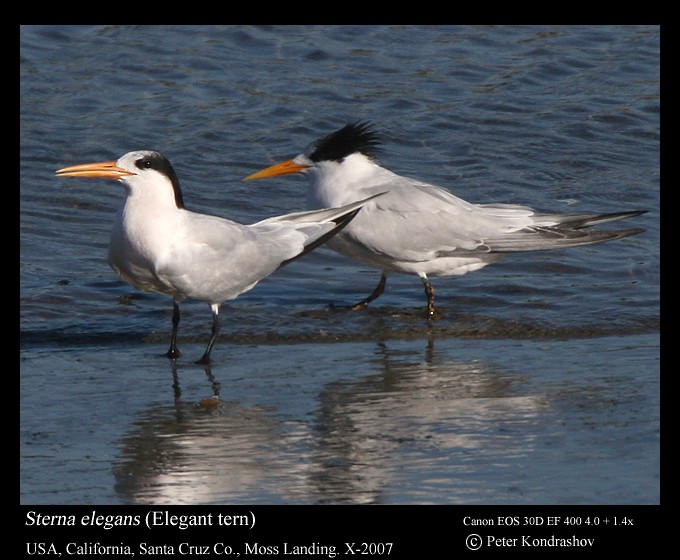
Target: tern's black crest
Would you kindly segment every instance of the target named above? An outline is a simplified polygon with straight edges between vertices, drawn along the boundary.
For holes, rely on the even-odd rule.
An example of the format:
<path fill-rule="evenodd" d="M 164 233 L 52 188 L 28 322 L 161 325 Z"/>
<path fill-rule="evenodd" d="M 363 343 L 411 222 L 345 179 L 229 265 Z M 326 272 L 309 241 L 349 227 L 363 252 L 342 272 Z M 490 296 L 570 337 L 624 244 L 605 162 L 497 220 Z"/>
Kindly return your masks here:
<path fill-rule="evenodd" d="M 341 129 L 324 137 L 313 144 L 309 154 L 310 159 L 315 162 L 326 161 L 336 161 L 341 162 L 345 157 L 358 152 L 372 158 L 377 154 L 379 144 L 378 135 L 367 122 L 359 122 L 346 125 Z"/>
<path fill-rule="evenodd" d="M 134 162 L 139 169 L 153 169 L 166 176 L 170 179 L 173 187 L 176 205 L 180 209 L 184 208 L 183 198 L 178 178 L 173 168 L 168 159 L 158 152 L 150 152 Z"/>

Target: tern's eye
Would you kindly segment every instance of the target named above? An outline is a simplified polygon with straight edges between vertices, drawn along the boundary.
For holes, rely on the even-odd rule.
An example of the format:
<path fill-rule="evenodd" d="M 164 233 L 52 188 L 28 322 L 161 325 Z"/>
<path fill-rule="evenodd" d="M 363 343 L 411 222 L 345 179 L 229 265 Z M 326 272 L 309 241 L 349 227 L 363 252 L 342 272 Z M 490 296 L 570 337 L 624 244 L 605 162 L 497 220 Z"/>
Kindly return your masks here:
<path fill-rule="evenodd" d="M 147 158 L 143 158 L 136 161 L 135 164 L 139 169 L 149 169 L 153 167 L 152 161 Z"/>

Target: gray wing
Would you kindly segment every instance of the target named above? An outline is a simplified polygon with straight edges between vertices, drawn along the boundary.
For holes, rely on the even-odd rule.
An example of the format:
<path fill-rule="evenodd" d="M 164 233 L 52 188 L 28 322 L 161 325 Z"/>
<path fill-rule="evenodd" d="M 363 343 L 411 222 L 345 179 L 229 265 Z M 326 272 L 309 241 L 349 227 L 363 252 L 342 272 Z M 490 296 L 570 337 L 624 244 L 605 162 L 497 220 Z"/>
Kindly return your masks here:
<path fill-rule="evenodd" d="M 534 218 L 538 224 L 514 231 L 505 233 L 501 236 L 493 237 L 484 240 L 484 244 L 480 249 L 486 248 L 489 252 L 511 252 L 558 249 L 594 244 L 627 237 L 641 233 L 646 230 L 639 228 L 634 228 L 619 230 L 594 230 L 586 229 L 596 225 L 633 217 L 644 213 L 646 211 L 632 211 L 603 214 L 545 215 L 538 215 Z"/>
<path fill-rule="evenodd" d="M 374 253 L 416 262 L 443 256 L 476 253 L 529 251 L 564 248 L 603 242 L 640 233 L 641 229 L 629 229 L 617 231 L 583 230 L 595 225 L 640 215 L 641 211 L 606 214 L 577 214 L 573 215 L 541 214 L 528 207 L 508 204 L 472 204 L 439 187 L 397 176 L 393 181 L 371 187 L 361 192 L 389 191 L 385 196 L 367 203 L 362 211 L 340 236 L 344 243 L 363 247 Z"/>

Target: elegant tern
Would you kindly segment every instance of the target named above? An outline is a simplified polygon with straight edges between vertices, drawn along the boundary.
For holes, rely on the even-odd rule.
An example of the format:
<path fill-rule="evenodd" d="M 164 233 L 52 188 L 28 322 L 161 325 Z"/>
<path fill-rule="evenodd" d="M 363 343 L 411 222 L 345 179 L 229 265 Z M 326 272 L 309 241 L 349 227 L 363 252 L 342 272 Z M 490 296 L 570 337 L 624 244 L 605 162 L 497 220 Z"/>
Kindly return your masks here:
<path fill-rule="evenodd" d="M 525 206 L 506 204 L 475 204 L 467 202 L 441 187 L 398 175 L 379 165 L 375 160 L 379 145 L 378 135 L 369 123 L 352 123 L 314 142 L 305 153 L 252 174 L 244 179 L 251 180 L 295 173 L 307 175 L 310 184 L 309 199 L 313 206 L 336 206 L 383 192 L 387 194 L 366 204 L 357 218 L 327 244 L 330 248 L 362 263 L 382 269 L 381 281 L 371 294 L 349 309 L 362 309 L 384 292 L 388 273 L 418 274 L 425 288 L 428 318 L 435 318 L 434 289 L 428 277 L 462 275 L 482 268 L 501 259 L 509 253 L 566 248 L 599 243 L 640 233 L 645 230 L 637 228 L 614 231 L 586 229 L 594 225 L 636 216 L 646 211 L 632 211 L 603 214 L 566 214 L 542 213 Z"/>
<path fill-rule="evenodd" d="M 198 363 L 207 364 L 219 330 L 218 312 L 221 304 L 251 290 L 258 282 L 284 265 L 314 249 L 342 230 L 358 213 L 365 201 L 354 201 L 340 208 L 294 213 L 270 218 L 251 225 L 243 225 L 220 217 L 193 212 L 185 208 L 178 178 L 169 161 L 156 151 L 135 151 L 126 154 L 116 161 L 81 164 L 60 169 L 56 173 L 58 177 L 87 177 L 117 179 L 125 188 L 126 196 L 115 217 L 108 254 L 109 264 L 123 280 L 137 289 L 165 294 L 173 297 L 172 333 L 168 357 L 175 360 L 180 354 L 177 344 L 177 332 L 180 318 L 179 303 L 186 299 L 204 301 L 210 305 L 213 319 L 211 335 L 205 351 Z"/>

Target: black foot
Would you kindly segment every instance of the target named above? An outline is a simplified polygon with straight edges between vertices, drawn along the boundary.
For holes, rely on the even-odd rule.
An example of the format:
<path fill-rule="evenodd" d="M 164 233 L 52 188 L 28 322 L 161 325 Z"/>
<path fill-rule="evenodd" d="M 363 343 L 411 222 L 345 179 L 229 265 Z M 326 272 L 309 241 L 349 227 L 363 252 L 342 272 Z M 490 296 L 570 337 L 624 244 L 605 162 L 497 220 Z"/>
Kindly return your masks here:
<path fill-rule="evenodd" d="M 428 320 L 432 321 L 436 321 L 441 319 L 442 317 L 440 313 L 435 309 L 429 309 L 428 307 L 427 316 Z"/>
<path fill-rule="evenodd" d="M 353 305 L 336 305 L 331 302 L 328 306 L 329 311 L 335 312 L 336 311 L 357 311 L 365 309 L 367 307 L 367 303 L 361 303 Z"/>
<path fill-rule="evenodd" d="M 164 355 L 168 358 L 172 360 L 175 360 L 181 356 L 181 352 L 176 348 L 170 348 L 166 354 Z"/>
<path fill-rule="evenodd" d="M 386 282 L 386 276 L 383 274 L 378 285 L 374 291 L 366 298 L 353 305 L 345 306 L 336 306 L 332 304 L 328 305 L 330 310 L 346 310 L 357 311 L 365 309 L 367 305 L 379 297 L 384 293 Z"/>

